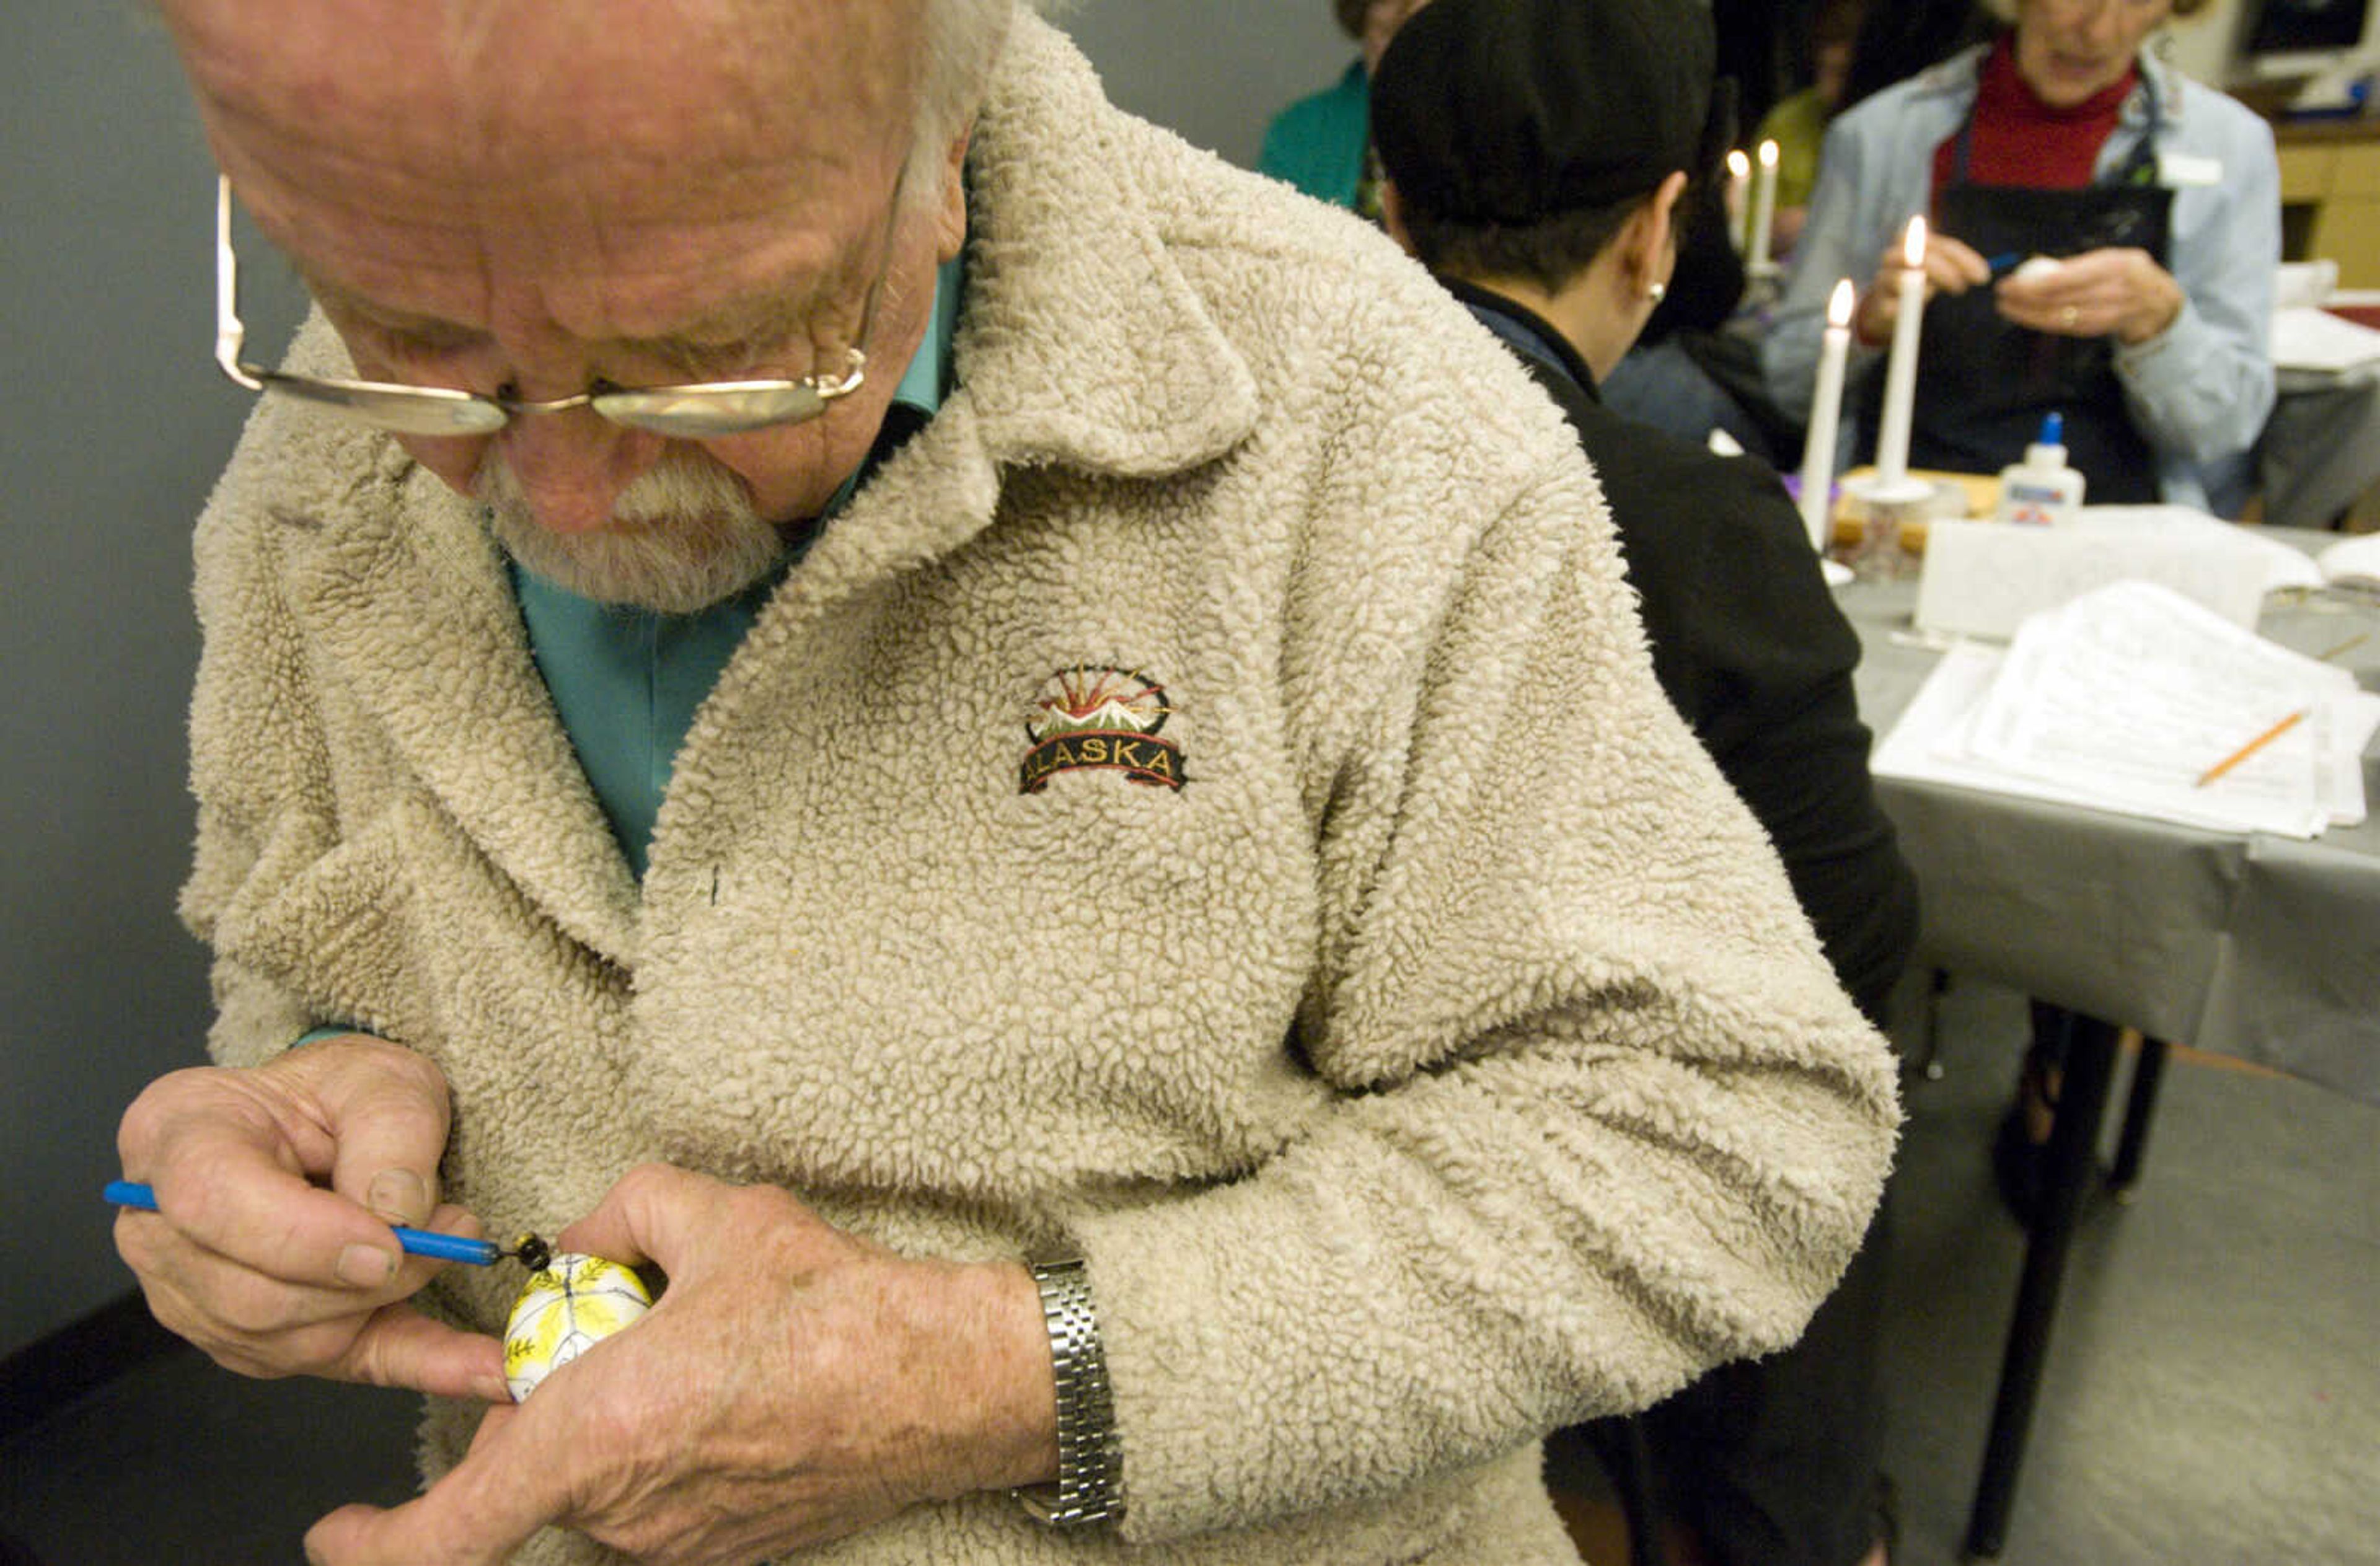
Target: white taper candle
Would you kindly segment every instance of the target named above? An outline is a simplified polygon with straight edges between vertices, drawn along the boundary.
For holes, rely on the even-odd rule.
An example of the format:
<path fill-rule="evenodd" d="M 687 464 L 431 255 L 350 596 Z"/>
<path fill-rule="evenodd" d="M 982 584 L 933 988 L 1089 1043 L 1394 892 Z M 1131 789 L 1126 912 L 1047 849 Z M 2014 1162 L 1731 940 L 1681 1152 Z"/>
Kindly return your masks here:
<path fill-rule="evenodd" d="M 1735 249 L 1740 255 L 1746 249 L 1750 205 L 1747 198 L 1751 169 L 1750 159 L 1739 149 L 1730 152 L 1726 159 L 1729 175 L 1726 200 L 1730 235 Z"/>
<path fill-rule="evenodd" d="M 1758 144 L 1751 217 L 1748 231 L 1748 271 L 1755 275 L 1765 274 L 1771 267 L 1772 230 L 1780 146 L 1773 140 L 1765 140 Z"/>
<path fill-rule="evenodd" d="M 1800 478 L 1800 508 L 1814 548 L 1823 553 L 1831 539 L 1831 496 L 1841 401 L 1855 294 L 1852 279 L 1840 280 L 1830 296 Z"/>
<path fill-rule="evenodd" d="M 1904 235 L 1903 254 L 1904 268 L 1898 281 L 1898 311 L 1891 344 L 1880 419 L 1876 462 L 1879 482 L 1888 488 L 1905 483 L 1926 278 L 1925 271 L 1926 227 L 1923 215 L 1911 218 Z"/>

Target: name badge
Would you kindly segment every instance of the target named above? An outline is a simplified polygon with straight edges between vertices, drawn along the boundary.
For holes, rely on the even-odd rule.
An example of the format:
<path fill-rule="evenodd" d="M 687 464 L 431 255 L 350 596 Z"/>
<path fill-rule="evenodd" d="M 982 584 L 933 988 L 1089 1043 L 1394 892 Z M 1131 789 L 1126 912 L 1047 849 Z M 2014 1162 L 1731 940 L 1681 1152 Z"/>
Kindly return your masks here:
<path fill-rule="evenodd" d="M 2219 159 L 2161 150 L 2157 153 L 2159 182 L 2168 188 L 2211 187 L 2222 183 L 2223 166 Z"/>

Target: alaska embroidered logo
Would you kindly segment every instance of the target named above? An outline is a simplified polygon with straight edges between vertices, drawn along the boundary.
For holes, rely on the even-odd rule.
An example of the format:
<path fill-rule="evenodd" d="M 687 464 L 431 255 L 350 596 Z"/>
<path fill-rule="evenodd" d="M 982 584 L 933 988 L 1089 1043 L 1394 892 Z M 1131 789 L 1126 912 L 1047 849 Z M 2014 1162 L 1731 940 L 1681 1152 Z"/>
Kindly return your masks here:
<path fill-rule="evenodd" d="M 1159 734 L 1172 710 L 1163 687 L 1138 671 L 1087 663 L 1061 671 L 1045 683 L 1025 726 L 1031 747 L 1021 766 L 1020 793 L 1039 793 L 1056 772 L 1083 769 L 1122 771 L 1131 782 L 1179 790 L 1185 781 L 1180 747 Z"/>

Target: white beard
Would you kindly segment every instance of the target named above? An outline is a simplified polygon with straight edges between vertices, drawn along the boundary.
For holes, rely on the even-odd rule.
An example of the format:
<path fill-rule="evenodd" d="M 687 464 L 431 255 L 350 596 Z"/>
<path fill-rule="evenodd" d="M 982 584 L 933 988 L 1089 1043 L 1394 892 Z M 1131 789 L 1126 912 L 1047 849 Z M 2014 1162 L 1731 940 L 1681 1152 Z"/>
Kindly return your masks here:
<path fill-rule="evenodd" d="M 607 526 L 585 533 L 559 534 L 538 525 L 508 464 L 492 451 L 475 476 L 473 489 L 492 538 L 524 570 L 590 601 L 672 613 L 693 613 L 731 597 L 768 577 L 785 558 L 788 544 L 778 528 L 759 518 L 740 483 L 716 463 L 691 452 L 669 452 L 622 492 Z"/>

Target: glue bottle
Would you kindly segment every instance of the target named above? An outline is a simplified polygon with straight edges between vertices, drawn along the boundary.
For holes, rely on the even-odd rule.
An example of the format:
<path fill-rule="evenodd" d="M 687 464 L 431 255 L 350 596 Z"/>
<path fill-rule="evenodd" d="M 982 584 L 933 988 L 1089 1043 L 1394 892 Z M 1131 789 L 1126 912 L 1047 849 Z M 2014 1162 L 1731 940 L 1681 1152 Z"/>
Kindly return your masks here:
<path fill-rule="evenodd" d="M 2084 476 L 2068 464 L 2060 413 L 2053 410 L 2046 415 L 2036 442 L 2027 447 L 2023 461 L 2001 470 L 1997 516 L 1999 520 L 2035 525 L 2063 524 L 2073 521 L 2082 503 Z"/>

